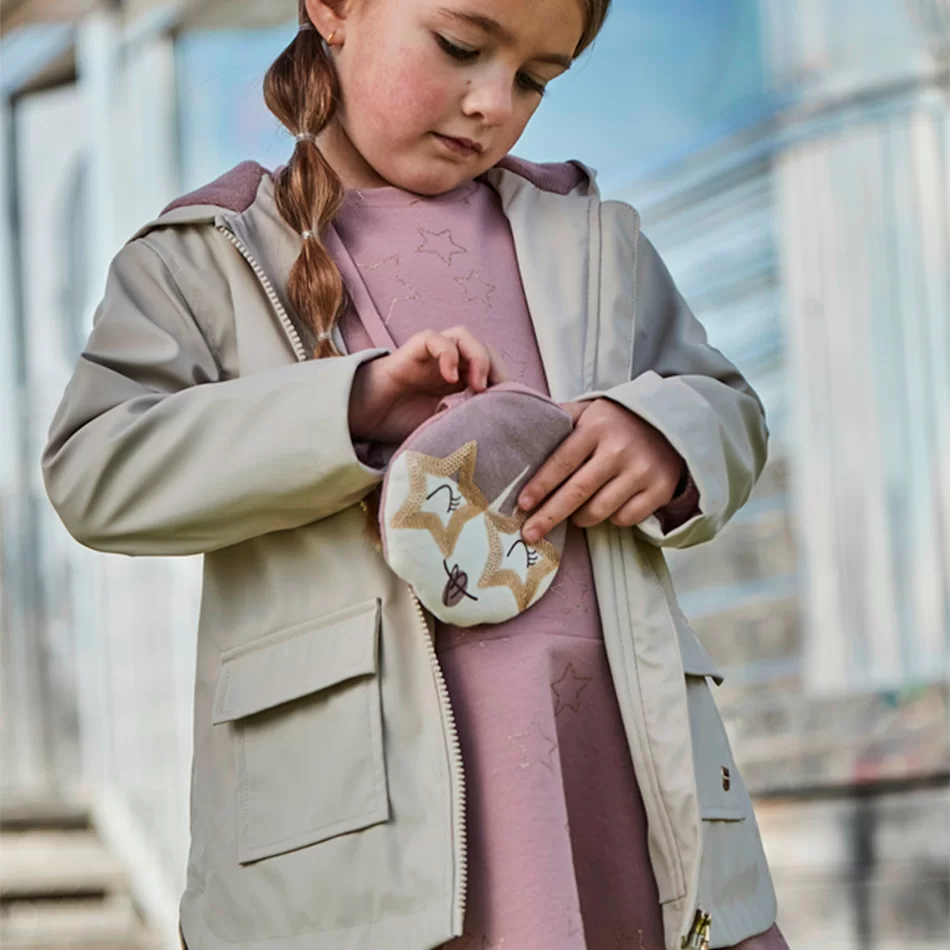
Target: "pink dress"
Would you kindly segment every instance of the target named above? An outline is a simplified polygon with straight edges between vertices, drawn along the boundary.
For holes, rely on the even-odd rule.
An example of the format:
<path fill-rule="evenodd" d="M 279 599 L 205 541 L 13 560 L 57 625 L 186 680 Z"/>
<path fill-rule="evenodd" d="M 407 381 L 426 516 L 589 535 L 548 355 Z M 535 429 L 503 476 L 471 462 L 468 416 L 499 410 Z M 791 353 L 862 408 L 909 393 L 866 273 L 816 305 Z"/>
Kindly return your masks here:
<path fill-rule="evenodd" d="M 455 711 L 466 772 L 470 869 L 464 936 L 444 946 L 455 950 L 663 950 L 661 913 L 647 849 L 646 820 L 608 667 L 584 531 L 569 524 L 564 557 L 555 582 L 539 603 L 507 624 L 461 629 L 439 623 L 436 644 Z M 349 192 L 335 227 L 350 259 L 346 271 L 358 273 L 371 300 L 397 346 L 420 330 L 465 325 L 502 355 L 514 379 L 548 394 L 546 381 L 520 279 L 509 227 L 493 188 L 475 180 L 432 199 L 391 187 Z M 349 312 L 341 327 L 350 352 L 373 345 L 356 314 Z M 777 950 L 787 945 L 775 928 L 766 935 L 742 943 L 743 950 Z"/>

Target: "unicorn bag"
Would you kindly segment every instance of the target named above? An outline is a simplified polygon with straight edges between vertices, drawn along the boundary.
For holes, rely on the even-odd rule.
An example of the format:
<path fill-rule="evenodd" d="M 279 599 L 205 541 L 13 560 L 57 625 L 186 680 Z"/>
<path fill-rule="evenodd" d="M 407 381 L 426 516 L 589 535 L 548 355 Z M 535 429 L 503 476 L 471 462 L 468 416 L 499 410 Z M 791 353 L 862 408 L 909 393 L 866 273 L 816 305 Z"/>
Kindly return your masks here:
<path fill-rule="evenodd" d="M 571 416 L 552 399 L 517 383 L 501 383 L 475 395 L 468 392 L 445 398 L 434 415 L 410 435 L 391 457 L 380 493 L 379 517 L 383 556 L 394 572 L 411 586 L 421 603 L 441 621 L 464 627 L 506 621 L 534 605 L 551 585 L 560 564 L 566 529 L 563 522 L 534 544 L 526 544 L 519 533 L 528 515 L 515 504 L 519 493 L 550 454 L 572 430 Z"/>

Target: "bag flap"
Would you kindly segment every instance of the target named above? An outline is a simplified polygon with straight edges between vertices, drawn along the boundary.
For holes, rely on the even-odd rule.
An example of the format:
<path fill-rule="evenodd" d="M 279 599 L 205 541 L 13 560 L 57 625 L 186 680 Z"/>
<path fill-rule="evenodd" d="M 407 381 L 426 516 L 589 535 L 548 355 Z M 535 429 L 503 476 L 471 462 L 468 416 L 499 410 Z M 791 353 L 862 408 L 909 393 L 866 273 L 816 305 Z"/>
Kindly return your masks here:
<path fill-rule="evenodd" d="M 244 717 L 320 690 L 354 677 L 376 673 L 380 601 L 375 599 L 282 630 L 226 651 L 222 656 L 213 706 L 212 721 L 215 725 Z"/>

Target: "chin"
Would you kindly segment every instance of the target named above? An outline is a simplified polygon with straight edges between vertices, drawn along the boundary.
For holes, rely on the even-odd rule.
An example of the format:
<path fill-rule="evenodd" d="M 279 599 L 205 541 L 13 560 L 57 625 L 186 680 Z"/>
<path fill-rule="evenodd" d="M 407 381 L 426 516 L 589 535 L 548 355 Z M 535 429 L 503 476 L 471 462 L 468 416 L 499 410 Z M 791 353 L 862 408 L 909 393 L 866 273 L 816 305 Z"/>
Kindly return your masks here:
<path fill-rule="evenodd" d="M 378 168 L 377 172 L 392 184 L 405 190 L 429 197 L 433 197 L 449 191 L 481 174 L 487 166 L 481 161 L 462 164 L 427 156 L 419 162 L 407 162 L 403 167 Z"/>

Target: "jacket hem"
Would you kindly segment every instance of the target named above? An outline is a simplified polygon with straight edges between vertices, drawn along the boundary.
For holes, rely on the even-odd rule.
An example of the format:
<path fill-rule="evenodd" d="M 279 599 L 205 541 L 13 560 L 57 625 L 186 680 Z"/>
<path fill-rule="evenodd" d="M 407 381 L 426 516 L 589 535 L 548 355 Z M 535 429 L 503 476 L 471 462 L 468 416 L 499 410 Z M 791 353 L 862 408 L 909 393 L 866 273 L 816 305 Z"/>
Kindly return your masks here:
<path fill-rule="evenodd" d="M 183 950 L 391 950 L 395 947 L 434 950 L 453 938 L 450 922 L 451 912 L 444 901 L 413 913 L 382 916 L 372 921 L 351 926 L 309 932 L 274 938 L 262 937 L 231 941 L 217 935 L 208 926 L 201 911 L 196 908 L 191 913 L 183 900 L 179 922 L 179 942 Z"/>

